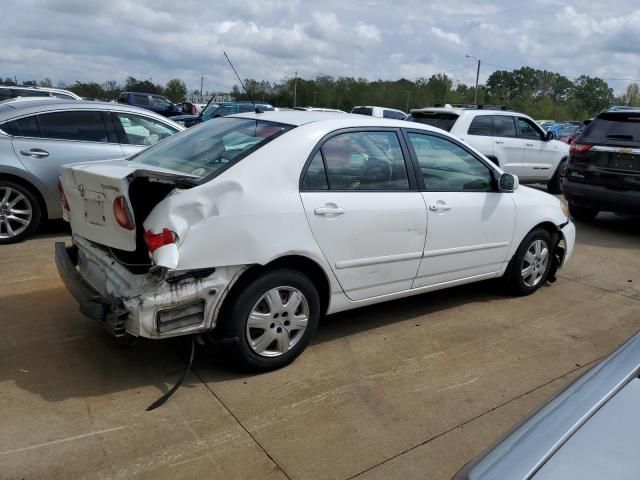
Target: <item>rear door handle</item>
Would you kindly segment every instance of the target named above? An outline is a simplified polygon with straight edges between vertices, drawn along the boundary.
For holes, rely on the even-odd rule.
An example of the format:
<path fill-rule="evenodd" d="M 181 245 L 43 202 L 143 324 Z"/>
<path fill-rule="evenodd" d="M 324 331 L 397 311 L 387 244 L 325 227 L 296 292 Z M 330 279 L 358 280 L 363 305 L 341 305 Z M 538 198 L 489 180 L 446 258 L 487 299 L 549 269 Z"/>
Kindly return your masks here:
<path fill-rule="evenodd" d="M 535 145 L 532 143 L 525 143 L 525 145 L 529 147 L 533 147 Z"/>
<path fill-rule="evenodd" d="M 317 215 L 340 215 L 345 213 L 345 209 L 340 207 L 330 207 L 324 206 L 326 207 L 319 207 L 314 210 L 314 214 Z"/>
<path fill-rule="evenodd" d="M 498 140 L 496 140 L 495 143 L 498 144 L 504 144 L 504 141 Z"/>
<path fill-rule="evenodd" d="M 49 152 L 46 151 L 42 149 L 37 148 L 33 148 L 27 151 L 23 150 L 19 151 L 21 155 L 26 156 L 30 156 L 36 158 L 40 158 L 49 156 Z"/>
<path fill-rule="evenodd" d="M 438 201 L 434 204 L 429 205 L 429 210 L 434 211 L 448 211 L 452 209 L 452 206 L 445 203 L 441 201 Z"/>

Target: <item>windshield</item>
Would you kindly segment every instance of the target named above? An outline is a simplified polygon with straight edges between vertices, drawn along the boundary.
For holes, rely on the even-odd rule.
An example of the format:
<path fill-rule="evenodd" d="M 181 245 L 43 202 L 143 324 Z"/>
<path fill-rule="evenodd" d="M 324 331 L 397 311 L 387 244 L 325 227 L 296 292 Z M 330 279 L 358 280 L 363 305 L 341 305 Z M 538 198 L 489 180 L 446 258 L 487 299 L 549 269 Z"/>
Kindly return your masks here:
<path fill-rule="evenodd" d="M 293 128 L 293 126 L 252 119 L 236 118 L 221 118 L 214 122 L 208 122 L 171 137 L 146 150 L 131 158 L 137 162 L 155 166 L 201 177 L 207 177 L 222 168 L 241 159 L 266 144 L 271 140 Z"/>

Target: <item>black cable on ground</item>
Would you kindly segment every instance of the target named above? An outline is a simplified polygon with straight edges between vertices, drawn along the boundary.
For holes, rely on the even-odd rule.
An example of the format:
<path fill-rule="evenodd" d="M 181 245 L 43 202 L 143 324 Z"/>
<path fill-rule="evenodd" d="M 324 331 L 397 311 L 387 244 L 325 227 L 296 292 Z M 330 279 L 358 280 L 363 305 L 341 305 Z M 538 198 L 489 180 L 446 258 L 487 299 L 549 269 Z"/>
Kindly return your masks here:
<path fill-rule="evenodd" d="M 179 388 L 186 378 L 191 369 L 194 358 L 195 352 L 195 336 L 192 336 L 190 358 L 188 363 L 181 376 L 177 382 L 172 388 L 146 408 L 146 411 L 151 411 L 159 407 L 165 403 Z"/>

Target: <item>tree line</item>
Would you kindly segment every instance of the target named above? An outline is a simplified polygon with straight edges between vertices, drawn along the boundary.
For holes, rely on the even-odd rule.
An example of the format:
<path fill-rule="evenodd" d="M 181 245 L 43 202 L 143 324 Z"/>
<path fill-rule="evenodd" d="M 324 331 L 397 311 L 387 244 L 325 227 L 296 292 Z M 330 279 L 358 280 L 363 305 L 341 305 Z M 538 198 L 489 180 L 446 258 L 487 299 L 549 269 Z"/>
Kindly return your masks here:
<path fill-rule="evenodd" d="M 474 101 L 475 87 L 458 81 L 443 73 L 411 80 L 403 78 L 397 80 L 369 80 L 364 78 L 344 77 L 334 77 L 322 74 L 312 79 L 288 78 L 275 82 L 252 79 L 244 80 L 247 93 L 235 84 L 230 92 L 206 92 L 204 101 L 214 95 L 231 99 L 263 101 L 279 107 L 308 106 L 335 108 L 347 111 L 358 105 L 378 105 L 407 111 L 413 108 L 447 104 L 468 104 Z M 523 67 L 512 71 L 498 70 L 490 75 L 484 85 L 478 86 L 478 103 L 505 106 L 528 114 L 537 119 L 584 119 L 592 116 L 610 105 L 623 105 L 640 106 L 640 86 L 632 82 L 621 95 L 615 96 L 612 88 L 601 78 L 582 75 L 573 80 L 551 71 Z M 80 96 L 114 101 L 122 91 L 133 91 L 163 94 L 175 102 L 198 99 L 202 101 L 199 90 L 188 91 L 184 82 L 179 79 L 171 79 L 165 86 L 145 80 L 128 77 L 123 85 L 113 80 L 101 83 L 93 82 L 58 83 L 56 87 L 69 89 Z M 52 81 L 46 78 L 40 81 L 25 81 L 22 85 L 53 87 Z M 8 77 L 3 81 L 0 76 L 0 83 L 4 85 L 16 85 L 15 80 Z"/>

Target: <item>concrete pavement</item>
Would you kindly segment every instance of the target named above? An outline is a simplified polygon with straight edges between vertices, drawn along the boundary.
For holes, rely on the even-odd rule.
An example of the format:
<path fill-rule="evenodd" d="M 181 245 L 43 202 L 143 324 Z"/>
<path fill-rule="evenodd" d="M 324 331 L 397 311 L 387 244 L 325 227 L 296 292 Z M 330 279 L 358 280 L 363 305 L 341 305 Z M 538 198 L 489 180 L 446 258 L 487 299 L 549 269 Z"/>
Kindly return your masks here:
<path fill-rule="evenodd" d="M 333 479 L 421 478 L 445 479 L 601 357 L 610 353 L 640 328 L 640 229 L 637 220 L 602 214 L 593 225 L 578 224 L 578 244 L 574 256 L 555 284 L 525 298 L 507 298 L 491 283 L 477 284 L 401 300 L 329 317 L 320 325 L 315 341 L 296 362 L 282 370 L 261 375 L 241 375 L 225 370 L 207 350 L 198 349 L 193 374 L 165 405 L 150 413 L 144 409 L 176 381 L 187 349 L 183 341 L 141 343 L 131 350 L 118 347 L 106 332 L 78 313 L 76 305 L 59 280 L 52 260 L 53 241 L 66 235 L 59 224 L 25 243 L 0 247 L 0 461 L 0 479 L 250 478 Z"/>

